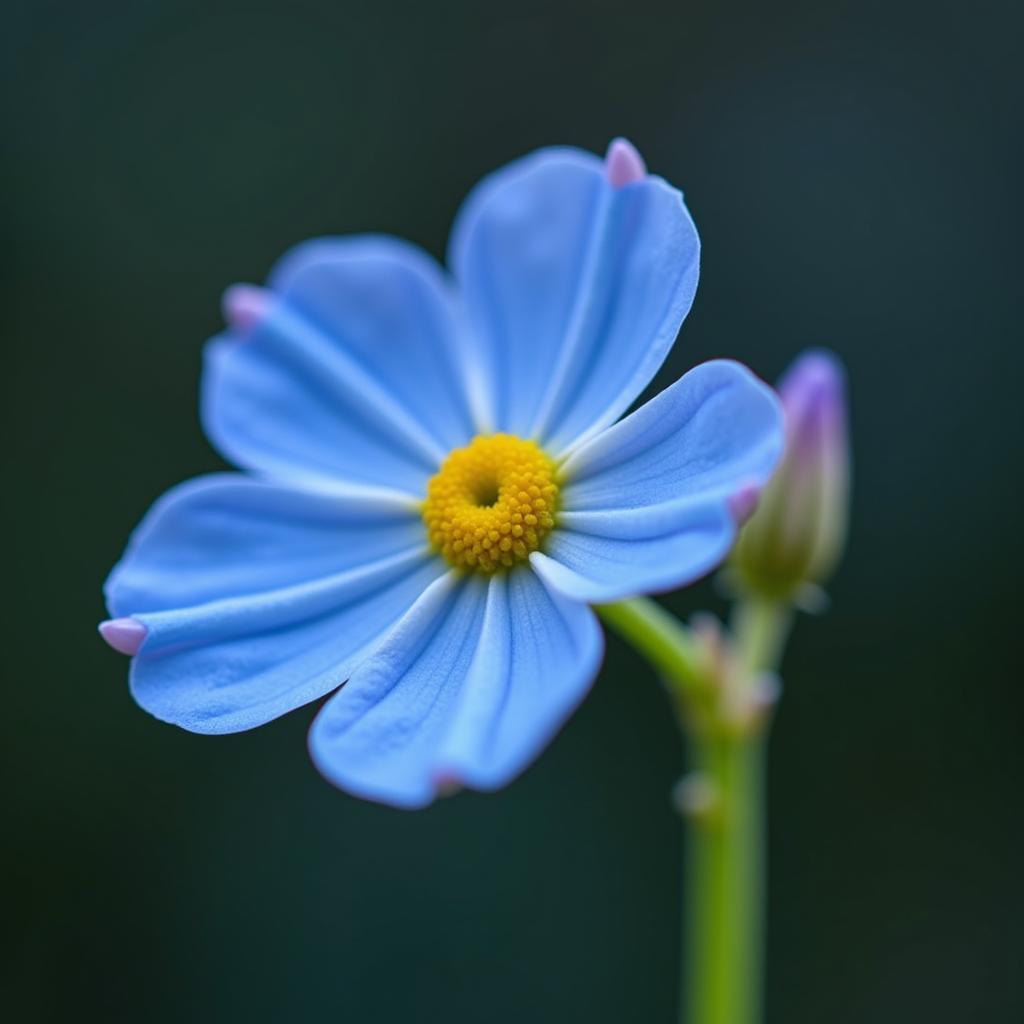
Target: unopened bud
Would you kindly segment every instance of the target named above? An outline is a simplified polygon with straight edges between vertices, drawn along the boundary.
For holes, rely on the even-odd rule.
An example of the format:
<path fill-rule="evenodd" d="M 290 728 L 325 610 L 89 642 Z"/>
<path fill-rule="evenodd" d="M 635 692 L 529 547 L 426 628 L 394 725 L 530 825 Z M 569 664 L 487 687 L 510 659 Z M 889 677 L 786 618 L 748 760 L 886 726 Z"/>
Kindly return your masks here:
<path fill-rule="evenodd" d="M 779 467 L 763 493 L 756 511 L 743 529 L 732 556 L 732 565 L 744 585 L 763 594 L 788 597 L 824 582 L 835 568 L 845 542 L 849 495 L 849 449 L 844 370 L 836 357 L 824 351 L 809 351 L 798 358 L 777 385 L 786 418 L 786 448 Z"/>

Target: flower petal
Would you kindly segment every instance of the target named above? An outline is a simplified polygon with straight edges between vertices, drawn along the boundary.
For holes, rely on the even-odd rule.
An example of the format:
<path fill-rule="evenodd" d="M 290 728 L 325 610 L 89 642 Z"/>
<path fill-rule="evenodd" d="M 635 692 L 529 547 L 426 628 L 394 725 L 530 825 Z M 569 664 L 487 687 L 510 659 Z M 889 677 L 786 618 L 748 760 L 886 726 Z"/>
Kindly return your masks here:
<path fill-rule="evenodd" d="M 523 569 L 490 578 L 486 609 L 477 650 L 439 757 L 439 774 L 479 789 L 494 789 L 507 783 L 536 757 L 588 691 L 601 663 L 604 639 L 593 612 L 584 604 L 569 600 L 550 588 L 534 573 Z"/>
<path fill-rule="evenodd" d="M 263 316 L 244 330 L 230 330 L 208 345 L 201 410 L 207 433 L 226 457 L 247 468 L 283 476 L 301 474 L 394 487 L 420 496 L 430 475 L 451 448 L 465 443 L 474 433 L 457 325 L 449 285 L 438 265 L 412 245 L 383 237 L 312 240 L 283 257 L 269 278 L 270 301 Z"/>
<path fill-rule="evenodd" d="M 510 781 L 535 756 L 586 692 L 598 667 L 602 649 L 601 633 L 591 610 L 548 590 L 532 572 L 524 568 L 490 577 L 452 575 L 434 585 L 381 646 L 321 711 L 310 733 L 311 754 L 320 770 L 334 783 L 358 795 L 405 807 L 423 806 L 454 781 L 489 790 Z"/>
<path fill-rule="evenodd" d="M 544 578 L 574 599 L 600 602 L 683 585 L 709 571 L 723 559 L 734 541 L 737 526 L 731 498 L 747 488 L 763 486 L 773 471 L 783 445 L 781 409 L 772 390 L 741 365 L 727 360 L 702 364 L 624 420 L 576 450 L 563 464 L 562 472 L 569 482 L 562 489 L 558 528 L 550 535 L 543 554 L 535 553 L 531 559 Z"/>
<path fill-rule="evenodd" d="M 489 384 L 492 428 L 539 439 L 555 452 L 615 421 L 644 388 L 663 361 L 692 302 L 698 275 L 699 241 L 679 192 L 654 176 L 614 189 L 599 158 L 575 149 L 550 149 L 528 156 L 489 176 L 473 191 L 460 212 L 453 233 L 449 260 L 464 294 L 473 341 L 481 347 L 482 375 Z"/>
<path fill-rule="evenodd" d="M 155 716 L 196 732 L 220 733 L 252 728 L 318 697 L 339 685 L 378 640 L 445 568 L 427 553 L 422 524 L 414 506 L 383 492 L 354 489 L 316 492 L 230 474 L 193 480 L 164 496 L 144 519 L 105 588 L 112 615 L 131 617 L 146 626 L 146 637 L 132 663 L 130 682 L 135 699 Z"/>
<path fill-rule="evenodd" d="M 342 689 L 321 710 L 310 729 L 310 753 L 319 770 L 335 784 L 355 794 L 399 806 L 424 806 L 434 797 L 433 758 L 477 645 L 485 607 L 486 579 L 480 575 L 461 576 L 451 571 L 428 589 Z"/>

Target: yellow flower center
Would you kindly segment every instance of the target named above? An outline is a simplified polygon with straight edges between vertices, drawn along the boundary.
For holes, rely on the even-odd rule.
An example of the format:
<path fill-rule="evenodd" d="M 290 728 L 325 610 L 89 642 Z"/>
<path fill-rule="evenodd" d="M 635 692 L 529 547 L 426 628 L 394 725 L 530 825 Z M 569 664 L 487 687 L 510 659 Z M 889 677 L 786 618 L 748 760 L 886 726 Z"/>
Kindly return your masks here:
<path fill-rule="evenodd" d="M 538 548 L 554 525 L 558 494 L 555 464 L 534 442 L 506 434 L 476 437 L 469 445 L 452 451 L 429 483 L 422 513 L 430 541 L 452 566 L 491 573 L 522 561 Z"/>

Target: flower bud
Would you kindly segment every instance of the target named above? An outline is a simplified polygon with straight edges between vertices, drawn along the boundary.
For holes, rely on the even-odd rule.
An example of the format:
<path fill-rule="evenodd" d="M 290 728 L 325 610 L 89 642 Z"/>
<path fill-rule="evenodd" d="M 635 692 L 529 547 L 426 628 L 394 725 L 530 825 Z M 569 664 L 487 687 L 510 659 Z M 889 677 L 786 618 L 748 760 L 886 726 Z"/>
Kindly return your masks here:
<path fill-rule="evenodd" d="M 844 370 L 836 357 L 825 351 L 809 351 L 800 356 L 777 384 L 786 419 L 786 444 L 783 459 L 760 499 L 757 509 L 744 527 L 732 556 L 733 565 L 744 587 L 775 597 L 790 596 L 825 582 L 837 564 L 845 542 L 849 494 L 849 451 Z"/>

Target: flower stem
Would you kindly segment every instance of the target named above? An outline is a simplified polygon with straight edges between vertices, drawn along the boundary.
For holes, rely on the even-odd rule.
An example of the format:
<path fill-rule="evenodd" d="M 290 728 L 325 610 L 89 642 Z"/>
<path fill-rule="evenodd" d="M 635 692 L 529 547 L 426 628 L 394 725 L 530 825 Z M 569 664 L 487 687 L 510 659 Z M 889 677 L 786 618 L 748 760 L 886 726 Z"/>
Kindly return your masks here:
<path fill-rule="evenodd" d="M 693 756 L 698 771 L 710 781 L 715 798 L 714 813 L 692 818 L 687 835 L 684 919 L 685 959 L 682 1019 L 689 1024 L 754 1024 L 760 1017 L 762 966 L 763 886 L 763 738 L 757 734 L 697 741 Z"/>
<path fill-rule="evenodd" d="M 685 896 L 688 921 L 684 1020 L 691 1024 L 754 1024 L 762 1018 L 765 860 L 764 856 L 766 815 L 764 775 L 767 719 L 759 716 L 753 729 L 715 728 L 695 737 L 693 756 L 697 770 L 706 777 L 716 798 L 715 813 L 693 818 L 689 834 Z M 778 667 L 792 615 L 787 604 L 750 596 L 737 603 L 732 622 L 733 648 L 741 667 L 733 682 L 748 700 L 758 698 L 751 690 Z"/>
<path fill-rule="evenodd" d="M 751 595 L 743 597 L 736 605 L 731 624 L 736 646 L 749 670 L 756 673 L 774 673 L 779 667 L 786 642 L 792 623 L 793 613 L 789 602 L 784 599 L 773 599 Z"/>
<path fill-rule="evenodd" d="M 601 618 L 634 646 L 664 676 L 677 702 L 680 723 L 689 740 L 693 785 L 684 787 L 683 807 L 689 818 L 684 904 L 685 940 L 683 1019 L 687 1024 L 755 1024 L 761 1018 L 764 904 L 764 761 L 767 717 L 763 712 L 763 677 L 777 668 L 790 626 L 791 612 L 788 603 L 744 596 L 735 609 L 729 671 L 722 672 L 723 664 L 701 649 L 697 636 L 652 600 L 642 598 L 598 608 Z M 700 794 L 700 799 L 687 799 L 685 793 Z"/>
<path fill-rule="evenodd" d="M 612 604 L 597 606 L 596 610 L 603 621 L 639 651 L 672 687 L 691 690 L 697 685 L 700 674 L 696 647 L 688 628 L 675 617 L 650 598 L 640 597 Z"/>

